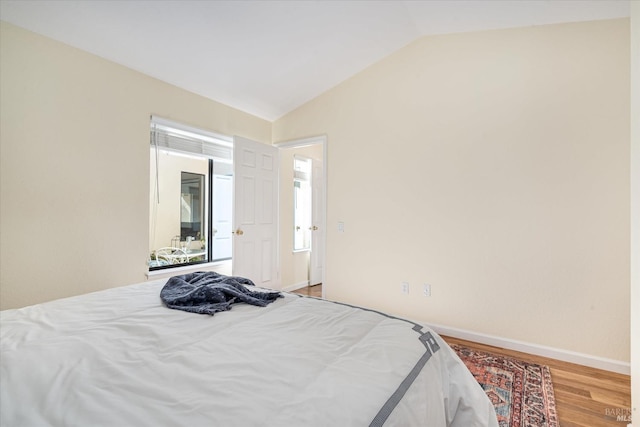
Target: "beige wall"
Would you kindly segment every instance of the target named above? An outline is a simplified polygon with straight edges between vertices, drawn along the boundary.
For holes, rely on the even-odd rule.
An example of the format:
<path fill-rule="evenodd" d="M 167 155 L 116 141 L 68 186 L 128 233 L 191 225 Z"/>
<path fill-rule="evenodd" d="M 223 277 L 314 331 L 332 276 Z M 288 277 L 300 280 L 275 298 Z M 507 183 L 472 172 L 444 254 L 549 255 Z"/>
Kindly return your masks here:
<path fill-rule="evenodd" d="M 0 151 L 0 273 L 0 308 L 6 309 L 145 280 L 149 235 L 149 122 L 151 114 L 226 135 L 239 135 L 265 143 L 271 143 L 271 123 L 164 83 L 113 63 L 2 22 L 0 29 Z"/>
<path fill-rule="evenodd" d="M 309 251 L 301 252 L 293 252 L 293 161 L 294 155 L 300 155 L 311 159 L 322 160 L 322 144 L 316 144 L 311 146 L 282 149 L 280 153 L 280 170 L 279 219 L 280 229 L 279 233 L 281 277 L 281 288 L 285 289 L 299 284 L 308 280 Z"/>
<path fill-rule="evenodd" d="M 629 20 L 613 20 L 428 37 L 418 40 L 310 102 L 274 123 L 274 140 L 287 140 L 320 134 L 328 135 L 328 224 L 325 290 L 327 298 L 363 305 L 436 324 L 629 362 Z M 421 296 L 420 288 L 425 281 L 432 285 L 432 298 Z M 402 280 L 411 283 L 410 295 L 399 292 Z M 345 233 L 337 233 L 337 222 L 345 222 Z"/>
<path fill-rule="evenodd" d="M 631 117 L 635 118 L 631 122 L 631 214 L 631 311 L 632 315 L 631 324 L 631 360 L 632 382 L 632 405 L 633 411 L 632 418 L 636 420 L 635 424 L 638 425 L 640 417 L 640 119 L 640 70 L 640 2 L 631 2 L 631 84 L 632 90 Z"/>

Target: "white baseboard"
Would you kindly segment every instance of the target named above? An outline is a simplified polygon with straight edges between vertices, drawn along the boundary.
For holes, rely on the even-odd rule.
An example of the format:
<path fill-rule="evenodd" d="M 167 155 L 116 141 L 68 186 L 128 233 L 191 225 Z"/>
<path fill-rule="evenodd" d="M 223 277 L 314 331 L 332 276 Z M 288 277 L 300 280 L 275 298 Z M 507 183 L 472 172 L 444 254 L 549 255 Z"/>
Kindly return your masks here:
<path fill-rule="evenodd" d="M 439 334 L 483 344 L 555 359 L 567 362 L 623 374 L 630 375 L 630 363 L 586 354 L 514 340 L 474 332 L 435 324 L 428 324 L 431 328 Z"/>
<path fill-rule="evenodd" d="M 281 288 L 282 291 L 291 292 L 308 286 L 309 283 L 308 280 L 306 281 L 300 282 L 296 284 L 291 285 Z"/>

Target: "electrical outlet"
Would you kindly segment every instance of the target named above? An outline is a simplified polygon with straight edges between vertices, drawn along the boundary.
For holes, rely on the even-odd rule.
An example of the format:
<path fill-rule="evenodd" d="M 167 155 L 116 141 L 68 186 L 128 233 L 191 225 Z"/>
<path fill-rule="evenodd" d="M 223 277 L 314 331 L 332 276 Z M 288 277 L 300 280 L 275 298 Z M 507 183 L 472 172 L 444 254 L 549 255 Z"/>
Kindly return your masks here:
<path fill-rule="evenodd" d="M 401 292 L 405 294 L 409 294 L 409 283 L 407 282 L 402 282 L 401 285 Z"/>
<path fill-rule="evenodd" d="M 426 297 L 430 297 L 431 295 L 431 285 L 426 283 L 424 284 L 423 285 L 423 295 Z"/>

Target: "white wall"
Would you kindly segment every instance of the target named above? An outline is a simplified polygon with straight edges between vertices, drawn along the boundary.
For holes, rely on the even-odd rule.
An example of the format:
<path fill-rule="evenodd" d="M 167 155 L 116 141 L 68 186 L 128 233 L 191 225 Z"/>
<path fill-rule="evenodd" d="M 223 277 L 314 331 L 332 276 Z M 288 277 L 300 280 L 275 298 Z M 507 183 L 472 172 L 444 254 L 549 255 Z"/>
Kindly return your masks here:
<path fill-rule="evenodd" d="M 225 135 L 238 135 L 265 143 L 271 143 L 271 123 L 180 89 L 100 58 L 2 22 L 0 26 L 0 233 L 0 309 L 14 308 L 62 297 L 143 281 L 146 277 L 149 237 L 149 122 L 151 114 Z"/>
<path fill-rule="evenodd" d="M 428 37 L 418 40 L 275 122 L 273 140 L 288 140 L 327 133 L 329 144 L 327 267 L 324 289 L 328 298 L 362 305 L 425 321 L 476 332 L 621 361 L 629 361 L 629 20 L 613 20 Z M 423 282 L 432 284 L 432 298 L 424 298 L 419 290 Z M 402 280 L 411 283 L 411 294 L 405 295 L 399 291 Z M 338 221 L 345 222 L 345 233 L 336 231 Z"/>

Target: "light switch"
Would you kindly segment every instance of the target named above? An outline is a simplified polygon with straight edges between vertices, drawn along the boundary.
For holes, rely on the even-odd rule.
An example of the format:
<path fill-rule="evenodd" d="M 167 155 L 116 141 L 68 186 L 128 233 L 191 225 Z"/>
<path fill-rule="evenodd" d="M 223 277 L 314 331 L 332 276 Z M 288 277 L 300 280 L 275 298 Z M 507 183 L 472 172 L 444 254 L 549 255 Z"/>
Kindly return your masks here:
<path fill-rule="evenodd" d="M 344 222 L 340 221 L 339 223 L 338 221 L 338 232 L 344 232 Z"/>

